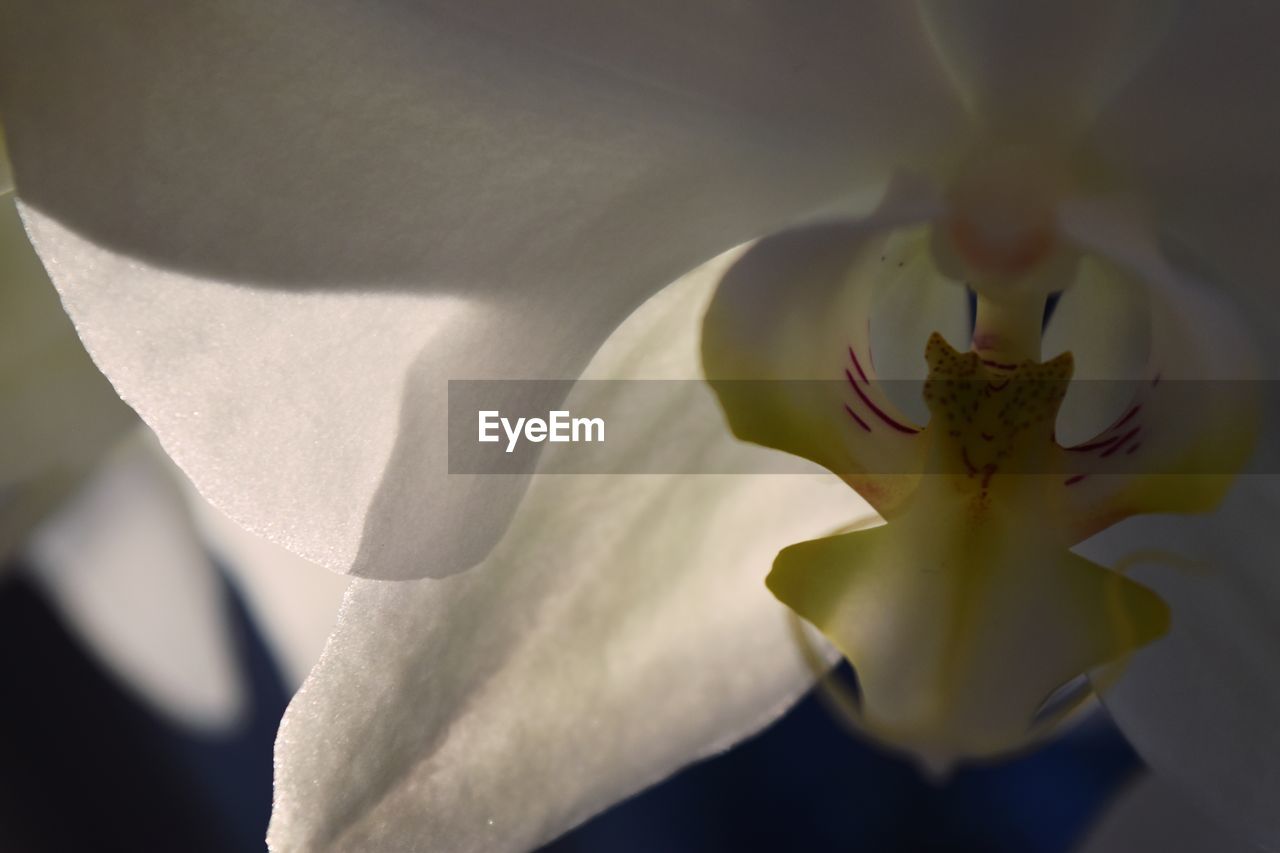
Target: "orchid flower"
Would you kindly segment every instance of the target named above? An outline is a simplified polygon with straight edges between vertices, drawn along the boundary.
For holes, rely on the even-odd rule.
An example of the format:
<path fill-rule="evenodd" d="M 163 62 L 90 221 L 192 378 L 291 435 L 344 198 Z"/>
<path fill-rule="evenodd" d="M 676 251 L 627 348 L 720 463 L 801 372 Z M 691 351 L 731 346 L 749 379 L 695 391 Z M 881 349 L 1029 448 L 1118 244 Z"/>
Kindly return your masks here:
<path fill-rule="evenodd" d="M 1014 748 L 1034 734 L 1037 708 L 1063 681 L 1117 659 L 1127 666 L 1104 701 L 1148 761 L 1254 837 L 1280 842 L 1271 804 L 1280 772 L 1280 685 L 1268 672 L 1279 589 L 1260 558 L 1275 487 L 1267 477 L 1230 478 L 1249 454 L 1253 403 L 1235 397 L 1174 406 L 1160 382 L 1254 378 L 1253 345 L 1274 350 L 1277 114 L 1274 11 L 1203 3 L 952 4 L 596 3 L 232 3 L 159 8 L 134 0 L 53 12 L 34 0 L 5 5 L 0 97 L 25 224 L 91 354 L 204 494 L 236 520 L 314 561 L 372 579 L 352 583 L 338 628 L 280 730 L 273 850 L 522 849 L 541 842 L 696 757 L 721 749 L 775 719 L 813 679 L 765 582 L 857 664 L 867 729 L 935 764 Z M 445 378 L 695 377 L 703 370 L 712 383 L 656 414 L 686 426 L 677 456 L 762 461 L 775 452 L 731 439 L 717 404 L 738 436 L 804 457 L 841 475 L 448 477 L 444 435 Z M 1033 373 L 1051 397 L 1018 432 L 942 428 L 956 381 L 996 383 Z M 1137 379 L 1142 391 L 1071 441 L 1053 431 L 1059 403 L 1069 415 L 1072 377 Z M 1111 571 L 1169 528 L 1167 513 L 1213 509 L 1174 529 L 1204 574 Z M 984 431 L 1035 471 L 1035 492 L 1019 492 L 986 454 Z M 925 369 L 936 395 L 926 424 L 888 384 Z M 743 399 L 733 383 L 764 379 L 777 395 L 816 386 L 817 394 Z M 976 334 L 969 349 L 960 281 L 977 292 Z M 1145 474 L 1184 472 L 1209 472 L 1167 491 Z M 912 567 L 943 569 L 939 586 L 912 581 Z M 1061 290 L 1061 302 L 1041 340 L 1045 300 Z M 830 538 L 880 514 L 886 525 Z M 991 498 L 979 525 L 962 510 Z M 764 236 L 741 258 L 720 253 Z"/>
<path fill-rule="evenodd" d="M 909 748 L 934 770 L 944 770 L 956 759 L 1005 752 L 1032 739 L 1042 712 L 1053 718 L 1072 706 L 1045 703 L 1080 676 L 1165 634 L 1167 608 L 1150 590 L 1071 552 L 1068 548 L 1134 514 L 1213 510 L 1251 452 L 1257 412 L 1249 382 L 1199 383 L 1194 394 L 1169 390 L 1168 379 L 1205 379 L 1250 366 L 1248 349 L 1220 344 L 1239 339 L 1239 328 L 1216 300 L 1202 296 L 1137 233 L 1108 216 L 1104 239 L 1074 219 L 1104 216 L 1037 193 L 1064 180 L 1039 174 L 1023 150 L 988 143 L 919 226 L 923 202 L 889 198 L 876 213 L 854 225 L 805 228 L 764 239 L 723 278 L 705 320 L 702 361 L 737 436 L 801 455 L 839 473 L 888 523 L 792 546 L 778 555 L 768 582 L 777 597 L 822 630 L 855 666 L 863 693 L 858 723 L 885 741 Z M 1114 292 L 1138 289 L 1145 321 L 1145 376 L 1110 423 L 1085 441 L 1064 447 L 1055 436 L 1075 364 L 1070 351 L 1041 362 L 1041 325 L 1049 295 L 1090 282 Z M 977 296 L 971 352 L 959 353 L 935 330 L 923 348 L 928 423 L 916 424 L 893 404 L 875 360 L 876 291 L 914 289 L 925 295 L 946 281 L 949 263 Z"/>

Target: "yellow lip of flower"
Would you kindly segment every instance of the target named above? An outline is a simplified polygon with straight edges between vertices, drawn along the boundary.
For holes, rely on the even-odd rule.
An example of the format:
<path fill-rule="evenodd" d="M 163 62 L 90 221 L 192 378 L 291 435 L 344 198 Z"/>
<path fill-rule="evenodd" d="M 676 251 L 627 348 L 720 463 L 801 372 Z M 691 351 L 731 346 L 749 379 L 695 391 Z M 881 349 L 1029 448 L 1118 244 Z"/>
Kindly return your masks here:
<path fill-rule="evenodd" d="M 855 666 L 864 697 L 858 722 L 875 735 L 913 751 L 935 770 L 943 770 L 958 757 L 989 755 L 1025 744 L 1041 731 L 1040 709 L 1057 689 L 1088 670 L 1113 660 L 1160 636 L 1168 628 L 1168 608 L 1148 589 L 1071 553 L 1069 527 L 1054 510 L 1063 478 L 1043 472 L 1060 449 L 1053 441 L 1054 422 L 1073 369 L 1069 352 L 1042 364 L 1029 359 L 1017 364 L 1000 363 L 973 352 L 959 353 L 935 332 L 925 350 L 931 373 L 923 388 L 933 418 L 911 438 L 928 446 L 926 468 L 904 510 L 884 526 L 792 546 L 781 553 L 767 582 L 774 595 L 823 632 Z M 869 382 L 851 350 L 850 383 L 857 401 L 846 411 L 861 429 L 908 429 L 872 403 L 861 388 Z"/>

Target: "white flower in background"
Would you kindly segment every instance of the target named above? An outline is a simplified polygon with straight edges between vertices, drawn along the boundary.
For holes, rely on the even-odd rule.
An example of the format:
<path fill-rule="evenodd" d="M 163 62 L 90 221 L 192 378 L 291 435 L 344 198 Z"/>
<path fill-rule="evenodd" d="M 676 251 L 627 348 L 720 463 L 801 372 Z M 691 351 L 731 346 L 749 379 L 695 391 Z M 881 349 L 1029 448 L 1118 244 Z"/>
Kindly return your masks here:
<path fill-rule="evenodd" d="M 848 388 L 907 429 L 861 372 L 920 359 L 934 319 L 964 317 L 940 278 L 968 279 L 979 293 L 977 351 L 999 364 L 1038 360 L 1039 298 L 1070 284 L 1046 336 L 1045 355 L 1074 350 L 1077 376 L 1250 377 L 1249 339 L 1274 354 L 1277 185 L 1277 11 L 1196 3 L 936 4 L 609 3 L 225 3 L 193 9 L 124 2 L 53 12 L 31 0 L 4 8 L 0 93 L 26 224 L 90 352 L 204 493 L 236 519 L 314 560 L 372 578 L 441 580 L 354 583 L 328 652 L 293 705 L 279 743 L 274 849 L 521 849 L 548 838 L 693 758 L 726 746 L 780 714 L 810 679 L 762 580 L 779 549 L 847 525 L 868 511 L 835 477 L 554 477 L 522 478 L 445 476 L 444 379 L 577 376 L 606 335 L 631 314 L 588 368 L 592 377 L 696 377 L 699 329 L 716 275 L 706 271 L 632 309 L 683 271 L 747 239 L 774 233 L 736 266 L 710 304 L 704 355 L 712 379 L 854 376 Z M 1102 566 L 1168 535 L 1212 572 L 1142 576 L 1171 607 L 1171 636 L 1135 655 L 1107 704 L 1145 758 L 1255 837 L 1280 842 L 1271 806 L 1280 776 L 1280 682 L 1271 675 L 1280 591 L 1264 564 L 1274 481 L 1245 477 L 1213 517 L 1124 521 L 1082 546 Z M 949 699 L 952 716 L 889 731 L 912 691 L 883 700 L 887 676 L 937 653 L 937 636 L 908 645 L 842 634 L 843 616 L 824 626 L 864 670 L 868 718 L 881 736 L 933 753 L 1003 750 L 1048 687 L 1160 633 L 1155 597 L 1068 554 L 1065 548 L 1130 512 L 1208 508 L 1227 485 L 1183 491 L 1176 503 L 1136 478 L 1136 492 L 1109 492 L 1101 475 L 1063 492 L 1051 525 L 1021 518 L 1024 533 L 1055 532 L 1025 553 L 1058 555 L 1041 587 L 998 565 L 1020 600 L 1094 576 L 1121 590 L 1133 635 L 1121 643 L 1100 627 L 1041 656 L 1017 624 L 972 628 L 975 667 L 957 670 L 988 687 L 1006 662 L 1018 689 Z M 782 441 L 744 428 L 744 418 L 782 418 L 776 407 L 725 404 L 735 430 L 841 470 L 909 435 L 884 421 L 859 444 L 855 418 L 789 421 Z M 1146 459 L 1175 460 L 1188 448 L 1225 447 L 1221 474 L 1242 455 L 1235 409 L 1164 412 L 1155 396 L 1143 404 Z M 770 451 L 730 441 L 704 388 L 672 403 L 668 420 L 684 419 L 687 459 L 766 460 Z M 945 618 L 1019 605 L 969 599 L 962 592 L 930 603 Z M 890 523 L 854 542 L 892 535 L 895 496 L 854 483 Z M 1180 263 L 1183 251 L 1212 273 L 1214 291 Z M 926 189 L 905 197 L 891 177 L 916 174 Z M 998 709 L 998 737 L 974 730 Z M 863 331 L 880 310 L 887 339 Z M 804 615 L 826 618 L 776 584 Z M 819 217 L 844 224 L 786 230 Z"/>

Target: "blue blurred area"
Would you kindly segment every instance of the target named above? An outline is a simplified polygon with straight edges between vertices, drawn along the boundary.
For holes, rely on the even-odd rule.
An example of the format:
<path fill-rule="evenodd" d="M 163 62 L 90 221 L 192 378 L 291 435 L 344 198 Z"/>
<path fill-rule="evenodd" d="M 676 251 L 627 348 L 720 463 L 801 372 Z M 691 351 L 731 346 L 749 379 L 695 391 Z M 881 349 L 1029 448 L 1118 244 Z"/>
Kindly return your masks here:
<path fill-rule="evenodd" d="M 810 695 L 783 719 L 761 735 L 724 754 L 687 769 L 665 783 L 607 811 L 542 851 L 546 853 L 706 853 L 710 851 L 869 851 L 873 853 L 919 853 L 925 851 L 993 853 L 1063 853 L 1076 845 L 1116 792 L 1142 769 L 1136 754 L 1105 717 L 1095 716 L 1036 752 L 998 764 L 962 769 L 940 788 L 923 778 L 910 764 L 849 734 L 816 695 Z"/>
<path fill-rule="evenodd" d="M 251 712 L 242 726 L 221 736 L 196 734 L 173 725 L 127 691 L 90 656 L 36 587 L 10 566 L 0 584 L 0 764 L 0 852 L 7 853 L 232 853 L 265 851 L 265 833 L 271 805 L 272 749 L 275 731 L 288 698 L 280 676 L 243 603 L 229 584 L 224 586 L 224 598 L 251 702 Z"/>
<path fill-rule="evenodd" d="M 1099 716 L 1031 755 L 997 765 L 962 770 L 941 788 L 928 783 L 908 763 L 852 737 L 812 695 L 769 730 L 723 755 L 700 763 L 587 823 L 544 849 L 543 853 L 699 853 L 769 851 L 957 851 L 1057 853 L 1071 849 L 1119 787 L 1140 770 L 1138 759 L 1117 731 Z M 270 810 L 272 740 L 288 697 L 268 652 L 235 590 L 227 583 L 224 596 L 253 698 L 253 713 L 245 727 L 221 737 L 201 737 L 176 728 L 121 688 L 86 652 L 33 585 L 11 570 L 0 590 L 0 853 L 260 853 Z"/>

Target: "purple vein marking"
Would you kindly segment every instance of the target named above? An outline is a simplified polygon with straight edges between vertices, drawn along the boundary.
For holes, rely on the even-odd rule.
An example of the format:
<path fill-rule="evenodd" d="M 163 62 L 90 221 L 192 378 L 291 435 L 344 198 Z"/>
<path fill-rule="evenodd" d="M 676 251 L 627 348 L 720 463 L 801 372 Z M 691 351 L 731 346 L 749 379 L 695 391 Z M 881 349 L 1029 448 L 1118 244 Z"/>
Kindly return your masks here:
<path fill-rule="evenodd" d="M 1065 480 L 1063 485 L 1070 486 L 1080 482 L 1088 476 L 1087 474 L 1077 474 Z"/>
<path fill-rule="evenodd" d="M 845 374 L 851 386 L 865 405 L 887 425 L 900 432 L 907 434 L 917 434 L 919 430 L 901 423 L 886 413 L 868 397 L 854 378 L 852 373 L 846 368 Z"/>
<path fill-rule="evenodd" d="M 844 405 L 845 410 L 865 431 L 870 432 L 871 430 L 870 426 L 857 414 L 856 414 L 848 404 Z"/>
<path fill-rule="evenodd" d="M 1136 404 L 1119 420 L 1109 428 L 1113 430 L 1118 428 L 1123 425 L 1135 416 L 1142 408 L 1142 404 Z"/>
<path fill-rule="evenodd" d="M 864 384 L 870 383 L 851 345 L 848 349 L 853 364 Z"/>
<path fill-rule="evenodd" d="M 1134 427 L 1122 437 L 1108 450 L 1101 454 L 1101 458 L 1107 458 L 1116 452 L 1131 439 L 1140 432 L 1141 427 Z"/>
<path fill-rule="evenodd" d="M 1110 438 L 1091 442 L 1087 444 L 1074 446 L 1066 449 L 1070 452 L 1083 452 L 1105 448 L 1109 447 L 1120 439 L 1117 435 Z"/>

